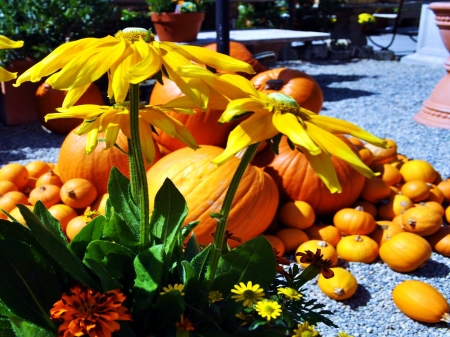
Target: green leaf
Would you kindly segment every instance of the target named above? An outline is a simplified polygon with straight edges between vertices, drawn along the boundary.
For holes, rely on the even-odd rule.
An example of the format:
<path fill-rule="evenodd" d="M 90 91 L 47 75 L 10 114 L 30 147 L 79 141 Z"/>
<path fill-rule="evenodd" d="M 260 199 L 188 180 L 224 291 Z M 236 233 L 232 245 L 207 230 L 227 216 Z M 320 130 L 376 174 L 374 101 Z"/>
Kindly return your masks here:
<path fill-rule="evenodd" d="M 198 297 L 199 285 L 197 274 L 188 261 L 181 261 L 182 271 L 182 283 L 184 284 L 185 300 L 187 303 L 191 303 Z"/>
<path fill-rule="evenodd" d="M 171 291 L 159 297 L 153 309 L 153 326 L 156 327 L 156 335 L 162 334 L 164 331 L 165 335 L 169 335 L 171 330 L 175 332 L 176 323 L 180 321 L 181 315 L 184 313 L 185 307 L 182 295 L 179 291 Z"/>
<path fill-rule="evenodd" d="M 163 245 L 154 245 L 147 250 L 139 254 L 134 260 L 134 265 L 136 276 L 133 288 L 134 308 L 134 312 L 138 312 L 150 308 L 154 297 L 158 290 L 159 290 L 163 275 L 164 266 L 163 261 L 164 254 L 163 249 Z"/>
<path fill-rule="evenodd" d="M 134 230 L 134 225 L 130 226 L 122 217 L 120 213 L 119 215 L 112 206 L 109 210 L 110 215 L 108 219 L 104 222 L 103 233 L 106 239 L 119 243 L 124 246 L 138 253 L 139 243 L 139 237 Z"/>
<path fill-rule="evenodd" d="M 205 278 L 205 277 L 209 263 L 210 256 L 212 251 L 212 245 L 209 245 L 193 258 L 191 262 L 191 266 L 192 266 L 198 276 L 198 277 L 200 284 L 202 284 Z"/>
<path fill-rule="evenodd" d="M 120 283 L 111 276 L 106 269 L 104 265 L 97 261 L 92 259 L 85 259 L 84 261 L 98 277 L 100 280 L 102 288 L 101 292 L 106 292 L 109 290 L 117 289 L 121 289 L 122 288 L 122 284 Z"/>
<path fill-rule="evenodd" d="M 119 288 L 123 288 L 126 284 L 127 279 L 132 280 L 134 279 L 134 275 L 132 262 L 135 256 L 133 252 L 125 247 L 113 242 L 103 241 L 98 240 L 90 243 L 87 247 L 85 257 L 84 259 L 88 265 L 91 265 L 93 261 L 97 262 L 108 276 L 106 278 L 104 273 L 102 271 L 102 275 L 97 274 L 99 277 L 103 285 L 103 292 Z M 111 282 L 111 278 L 115 280 L 117 282 Z"/>
<path fill-rule="evenodd" d="M 99 289 L 98 282 L 88 273 L 84 264 L 77 257 L 72 254 L 65 243 L 61 242 L 60 238 L 49 230 L 39 220 L 26 206 L 18 204 L 18 206 L 29 228 L 39 243 L 55 260 L 55 261 L 75 279 L 83 283 L 88 287 L 92 289 Z"/>
<path fill-rule="evenodd" d="M 50 325 L 49 316 L 49 311 L 55 302 L 60 299 L 61 293 L 61 289 L 58 278 L 50 264 L 34 249 L 30 246 L 22 242 L 4 239 L 0 241 L 0 268 L 2 275 L 0 278 L 0 298 L 3 306 L 7 307 L 10 312 L 18 316 L 26 319 L 42 327 Z M 3 310 L 1 314 L 6 314 Z"/>
<path fill-rule="evenodd" d="M 90 242 L 101 239 L 103 235 L 103 230 L 104 226 L 105 218 L 104 216 L 98 216 L 91 221 L 84 227 L 81 230 L 71 241 L 69 244 L 70 251 L 80 259 L 83 259 L 87 248 Z"/>
<path fill-rule="evenodd" d="M 12 328 L 11 324 L 8 318 L 6 318 L 0 317 L 0 336 L 5 337 L 17 337 L 12 329 Z"/>
<path fill-rule="evenodd" d="M 262 235 L 246 242 L 232 250 L 228 253 L 221 256 L 217 272 L 211 289 L 218 290 L 224 294 L 229 294 L 234 285 L 240 282 L 246 283 L 251 280 L 254 284 L 258 284 L 263 288 L 268 287 L 274 280 L 276 273 L 276 262 L 272 247 L 268 241 Z"/>
<path fill-rule="evenodd" d="M 198 244 L 198 242 L 196 238 L 195 233 L 192 233 L 192 235 L 187 242 L 184 254 L 184 258 L 188 261 L 190 262 L 194 257 L 200 253 L 200 248 Z"/>
<path fill-rule="evenodd" d="M 165 262 L 169 266 L 176 262 L 181 253 L 182 245 L 181 229 L 185 218 L 188 212 L 185 199 L 172 182 L 167 177 L 166 179 L 155 197 L 154 208 L 151 215 L 150 224 L 153 236 L 159 239 L 157 243 L 162 243 L 164 247 L 164 251 L 166 255 Z"/>
<path fill-rule="evenodd" d="M 25 337 L 54 337 L 56 334 L 56 329 L 52 330 L 49 330 L 36 325 L 33 323 L 26 320 L 18 319 L 20 318 L 11 317 L 10 320 L 11 326 L 16 336 Z"/>
<path fill-rule="evenodd" d="M 109 200 L 108 201 L 113 208 L 118 216 L 128 224 L 130 230 L 134 235 L 135 237 L 139 237 L 139 223 L 140 215 L 138 206 L 133 201 L 130 188 L 130 180 L 122 174 L 115 166 L 111 170 L 110 177 L 108 183 Z"/>
<path fill-rule="evenodd" d="M 62 243 L 67 244 L 67 239 L 63 232 L 61 228 L 60 222 L 51 215 L 40 200 L 34 206 L 33 212 L 37 217 L 40 221 L 48 230 L 51 233 L 57 238 L 59 238 Z"/>

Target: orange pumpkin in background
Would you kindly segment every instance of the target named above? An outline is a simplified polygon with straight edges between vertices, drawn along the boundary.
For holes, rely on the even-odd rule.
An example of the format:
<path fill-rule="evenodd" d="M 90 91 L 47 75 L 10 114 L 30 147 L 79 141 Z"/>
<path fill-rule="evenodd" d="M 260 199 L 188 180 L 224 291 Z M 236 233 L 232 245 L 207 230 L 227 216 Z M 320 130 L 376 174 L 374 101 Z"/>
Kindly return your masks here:
<path fill-rule="evenodd" d="M 150 210 L 153 210 L 154 198 L 167 177 L 171 180 L 186 200 L 189 212 L 183 224 L 196 220 L 202 221 L 194 230 L 196 237 L 200 243 L 208 244 L 213 241 L 212 233 L 216 231 L 217 220 L 210 217 L 210 213 L 219 213 L 221 209 L 226 192 L 240 160 L 234 157 L 221 166 L 216 166 L 210 162 L 224 150 L 214 146 L 204 146 L 200 149 L 195 151 L 189 148 L 184 148 L 173 152 L 162 158 L 147 171 L 150 205 Z M 233 235 L 240 238 L 243 242 L 263 233 L 269 226 L 275 215 L 279 201 L 277 187 L 269 175 L 253 165 L 249 165 L 244 174 L 237 190 L 228 219 L 227 228 Z M 228 243 L 232 248 L 240 243 L 229 239 Z"/>
<path fill-rule="evenodd" d="M 256 155 L 252 163 L 259 167 L 264 167 L 264 171 L 271 175 L 278 187 L 280 192 L 280 200 L 283 204 L 288 201 L 299 200 L 304 201 L 311 205 L 318 216 L 330 215 L 343 208 L 348 207 L 356 201 L 363 189 L 366 178 L 355 170 L 346 162 L 334 156 L 331 158 L 340 183 L 342 187 L 342 193 L 331 193 L 313 170 L 305 156 L 299 150 L 291 150 L 288 144 L 286 137 L 283 137 L 279 146 L 279 154 L 275 155 L 269 146 Z M 349 141 L 345 142 L 352 148 L 355 148 Z M 344 137 L 340 138 L 345 141 Z"/>
<path fill-rule="evenodd" d="M 281 93 L 290 96 L 295 99 L 300 106 L 316 113 L 319 113 L 322 108 L 324 99 L 322 90 L 313 77 L 301 71 L 287 68 L 275 68 L 260 73 L 252 77 L 251 81 L 257 90 L 267 94 L 272 93 Z"/>
<path fill-rule="evenodd" d="M 199 109 L 193 109 L 197 112 L 191 115 L 174 112 L 167 112 L 168 115 L 176 119 L 188 128 L 194 138 L 199 145 L 210 145 L 222 147 L 226 146 L 228 136 L 232 129 L 241 122 L 241 120 L 220 124 L 218 121 L 224 111 L 210 109 L 206 112 L 203 112 Z M 164 85 L 156 83 L 152 91 L 149 102 L 150 105 L 164 104 L 175 98 L 182 96 L 183 94 L 174 81 L 164 78 Z M 186 147 L 184 143 L 168 135 L 157 128 L 158 135 L 154 134 L 154 138 L 160 146 L 164 154 Z"/>
<path fill-rule="evenodd" d="M 68 92 L 54 89 L 47 83 L 43 83 L 38 88 L 35 95 L 37 116 L 39 121 L 45 128 L 54 133 L 61 134 L 67 134 L 76 127 L 81 124 L 82 119 L 76 118 L 64 118 L 52 120 L 45 122 L 45 116 L 50 113 L 57 113 L 56 109 L 61 107 L 67 93 Z M 91 104 L 104 105 L 104 101 L 100 89 L 92 82 L 90 86 L 87 90 L 74 105 Z"/>
<path fill-rule="evenodd" d="M 74 132 L 70 132 L 66 137 L 61 147 L 57 164 L 60 178 L 63 183 L 73 178 L 83 178 L 93 183 L 99 194 L 107 193 L 107 185 L 111 168 L 114 166 L 123 174 L 129 178 L 129 165 L 128 156 L 115 147 L 104 151 L 104 146 L 101 142 L 94 151 L 88 155 L 85 154 L 86 135 L 78 136 Z M 128 144 L 127 137 L 120 132 L 116 142 L 121 149 L 126 152 L 128 151 Z M 161 156 L 158 147 L 155 145 L 156 154 L 155 163 Z M 104 138 L 104 133 L 99 133 L 98 138 Z"/>
<path fill-rule="evenodd" d="M 248 50 L 246 46 L 241 43 L 233 41 L 229 41 L 229 55 L 234 58 L 238 60 L 244 61 L 252 66 L 256 74 L 260 73 L 268 69 L 253 57 L 255 56 Z M 204 47 L 213 51 L 217 51 L 217 43 L 213 43 L 205 46 Z M 249 79 L 255 75 L 251 74 L 243 73 L 239 72 L 238 74 L 245 77 Z"/>

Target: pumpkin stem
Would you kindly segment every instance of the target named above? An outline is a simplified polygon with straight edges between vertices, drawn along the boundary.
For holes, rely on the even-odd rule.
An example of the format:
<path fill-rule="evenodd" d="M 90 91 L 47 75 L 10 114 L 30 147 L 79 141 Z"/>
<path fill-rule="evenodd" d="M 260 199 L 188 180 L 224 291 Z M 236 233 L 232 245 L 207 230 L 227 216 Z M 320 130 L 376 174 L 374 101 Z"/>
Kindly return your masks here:
<path fill-rule="evenodd" d="M 76 194 L 73 190 L 69 190 L 67 193 L 70 198 L 76 198 Z"/>
<path fill-rule="evenodd" d="M 361 236 L 359 234 L 355 237 L 355 241 L 360 242 L 364 241 L 362 237 L 361 239 Z"/>
<path fill-rule="evenodd" d="M 364 211 L 364 210 L 363 206 L 358 206 L 354 208 L 356 209 L 354 210 L 360 211 Z"/>
<path fill-rule="evenodd" d="M 417 226 L 416 225 L 416 221 L 412 219 L 408 219 L 408 224 L 413 227 Z"/>
<path fill-rule="evenodd" d="M 327 247 L 327 243 L 324 241 L 320 241 L 316 244 L 320 247 Z"/>
<path fill-rule="evenodd" d="M 338 296 L 340 296 L 344 294 L 344 292 L 343 288 L 335 288 L 333 292 Z"/>
<path fill-rule="evenodd" d="M 441 319 L 441 321 L 448 323 L 450 323 L 450 314 L 448 313 L 444 313 L 444 314 Z"/>
<path fill-rule="evenodd" d="M 283 87 L 284 83 L 282 80 L 278 79 L 271 79 L 266 82 L 265 90 L 269 89 L 274 90 L 279 90 Z"/>

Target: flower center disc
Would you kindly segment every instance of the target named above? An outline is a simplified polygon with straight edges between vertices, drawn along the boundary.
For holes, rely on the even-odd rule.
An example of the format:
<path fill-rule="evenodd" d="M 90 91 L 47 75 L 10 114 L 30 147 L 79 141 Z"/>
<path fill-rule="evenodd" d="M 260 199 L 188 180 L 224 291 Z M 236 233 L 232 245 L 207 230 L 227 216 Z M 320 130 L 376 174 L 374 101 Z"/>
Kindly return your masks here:
<path fill-rule="evenodd" d="M 146 38 L 151 37 L 149 38 L 153 37 L 153 34 L 147 30 L 142 28 L 136 27 L 128 27 L 123 30 L 116 33 L 115 36 L 117 38 L 124 38 L 124 39 L 133 43 L 137 41 L 141 38 L 146 42 Z"/>

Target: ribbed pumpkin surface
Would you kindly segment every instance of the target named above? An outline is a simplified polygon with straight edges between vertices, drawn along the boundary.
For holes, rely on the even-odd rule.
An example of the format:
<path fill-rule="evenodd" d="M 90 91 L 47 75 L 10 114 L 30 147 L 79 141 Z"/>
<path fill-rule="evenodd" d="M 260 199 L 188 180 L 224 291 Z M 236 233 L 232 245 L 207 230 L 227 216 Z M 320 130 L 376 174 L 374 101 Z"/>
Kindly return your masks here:
<path fill-rule="evenodd" d="M 336 193 L 332 194 L 310 166 L 305 156 L 299 151 L 295 150 L 291 150 L 285 136 L 279 144 L 279 155 L 267 155 L 272 150 L 268 147 L 255 157 L 254 164 L 260 167 L 265 166 L 264 171 L 270 174 L 276 183 L 279 189 L 281 202 L 304 200 L 313 207 L 317 215 L 330 215 L 343 208 L 348 207 L 356 201 L 362 190 L 366 178 L 360 174 L 344 161 L 336 157 L 332 157 L 332 161 L 336 170 L 339 181 L 342 187 L 342 193 Z"/>
<path fill-rule="evenodd" d="M 95 151 L 88 155 L 84 154 L 87 135 L 78 136 L 74 132 L 70 132 L 66 137 L 61 147 L 57 165 L 60 178 L 63 183 L 73 178 L 83 178 L 88 180 L 93 183 L 100 195 L 107 192 L 107 185 L 109 178 L 110 171 L 113 166 L 117 167 L 122 174 L 129 177 L 129 163 L 127 155 L 123 153 L 118 149 L 114 147 L 104 151 L 104 144 L 100 142 Z M 121 149 L 128 152 L 128 142 L 126 136 L 120 132 L 116 142 Z M 161 157 L 157 146 L 155 146 L 156 152 L 155 162 Z M 104 138 L 103 133 L 99 133 L 98 138 Z"/>
<path fill-rule="evenodd" d="M 174 183 L 186 200 L 189 209 L 189 213 L 184 224 L 199 219 L 202 223 L 194 230 L 199 242 L 207 244 L 213 241 L 212 233 L 216 230 L 216 220 L 210 217 L 210 213 L 219 213 L 227 190 L 239 162 L 239 158 L 233 158 L 221 166 L 217 167 L 210 162 L 223 151 L 220 147 L 204 146 L 196 151 L 186 148 L 175 151 L 162 158 L 147 171 L 148 184 L 149 188 L 150 206 L 152 211 L 155 195 L 167 177 Z M 278 192 L 275 184 L 271 177 L 258 168 L 250 165 L 244 174 L 234 199 L 226 228 L 235 235 L 245 241 L 263 233 L 267 228 L 275 215 L 278 204 Z M 227 241 L 232 247 L 238 245 L 236 241 Z"/>
<path fill-rule="evenodd" d="M 178 120 L 187 127 L 199 145 L 209 145 L 225 147 L 229 133 L 240 121 L 220 124 L 218 120 L 224 111 L 209 109 L 206 113 L 198 109 L 195 109 L 196 113 L 192 115 L 182 114 L 175 112 L 167 112 L 168 115 Z M 149 104 L 153 105 L 164 104 L 175 98 L 182 96 L 182 92 L 174 82 L 164 78 L 164 85 L 156 83 L 152 91 Z M 154 135 L 155 140 L 162 146 L 163 152 L 167 153 L 187 146 L 180 141 L 171 137 L 158 129 L 158 135 Z"/>

